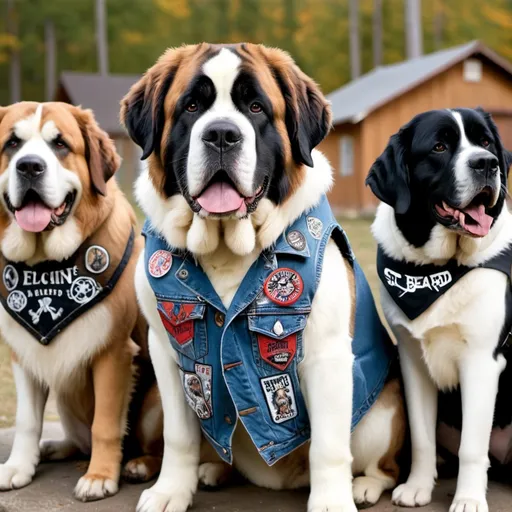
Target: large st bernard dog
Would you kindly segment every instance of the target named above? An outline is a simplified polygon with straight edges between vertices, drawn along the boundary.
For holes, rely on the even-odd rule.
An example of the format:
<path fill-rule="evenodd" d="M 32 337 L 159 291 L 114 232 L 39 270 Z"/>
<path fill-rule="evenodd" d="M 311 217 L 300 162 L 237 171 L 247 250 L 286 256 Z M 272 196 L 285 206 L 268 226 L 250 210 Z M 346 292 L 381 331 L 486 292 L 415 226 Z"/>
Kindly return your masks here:
<path fill-rule="evenodd" d="M 184 512 L 191 504 L 199 481 L 213 487 L 226 480 L 231 463 L 254 484 L 274 489 L 295 488 L 312 484 L 308 507 L 309 512 L 355 511 L 355 504 L 374 504 L 384 490 L 394 487 L 398 471 L 396 457 L 402 445 L 405 425 L 398 381 L 390 380 L 350 438 L 352 401 L 351 319 L 355 313 L 354 269 L 325 232 L 327 225 L 316 212 L 306 219 L 305 212 L 330 211 L 322 198 L 332 184 L 331 168 L 325 158 L 313 149 L 330 130 L 331 110 L 316 84 L 298 69 L 290 57 L 282 51 L 251 44 L 223 46 L 203 44 L 168 50 L 122 100 L 121 118 L 149 164 L 136 183 L 137 198 L 148 219 L 146 255 L 140 258 L 136 273 L 136 288 L 141 307 L 150 325 L 149 348 L 162 397 L 164 413 L 164 460 L 158 481 L 141 495 L 138 512 Z M 311 308 L 303 308 L 309 276 L 319 284 Z M 200 421 L 206 437 L 219 453 L 201 451 Z M 308 274 L 308 262 L 324 253 L 323 268 Z M 384 384 L 364 391 L 373 402 Z M 298 218 L 302 224 L 284 233 Z M 296 270 L 278 266 L 284 260 Z M 297 360 L 300 388 L 295 381 Z M 352 471 L 358 476 L 352 488 Z"/>
<path fill-rule="evenodd" d="M 12 350 L 12 365 L 18 397 L 15 440 L 8 460 L 0 466 L 0 491 L 24 487 L 31 482 L 40 459 L 59 460 L 80 452 L 91 455 L 88 471 L 75 486 L 75 496 L 83 501 L 100 499 L 117 493 L 130 398 L 137 388 L 138 411 L 143 410 L 140 423 L 131 425 L 132 439 L 124 445 L 135 455 L 146 455 L 127 463 L 127 476 L 136 480 L 148 479 L 159 470 L 158 443 L 159 400 L 152 372 L 148 372 L 147 327 L 138 309 L 133 283 L 136 262 L 143 244 L 142 237 L 134 236 L 136 221 L 134 212 L 112 177 L 120 163 L 114 144 L 96 123 L 91 112 L 67 104 L 24 102 L 0 109 L 0 333 Z M 47 440 L 40 443 L 44 411 L 49 391 L 55 394 L 65 436 L 63 440 Z M 134 386 L 137 371 L 143 384 Z M 137 437 L 140 447 L 131 441 Z"/>
<path fill-rule="evenodd" d="M 394 490 L 393 501 L 401 506 L 418 506 L 429 504 L 436 476 L 436 417 L 438 409 L 438 389 L 443 391 L 439 399 L 440 442 L 459 455 L 459 475 L 451 512 L 487 512 L 486 496 L 489 455 L 503 462 L 510 456 L 510 427 L 512 416 L 510 400 L 510 369 L 504 370 L 508 357 L 508 334 L 512 323 L 511 310 L 512 218 L 506 206 L 508 157 L 491 116 L 480 110 L 458 109 L 433 111 L 420 114 L 391 138 L 388 146 L 372 167 L 366 182 L 383 202 L 380 206 L 372 229 L 378 244 L 378 269 L 382 284 L 382 305 L 388 321 L 398 340 L 412 439 L 412 468 L 407 482 Z M 453 434 L 461 427 L 460 443 Z"/>

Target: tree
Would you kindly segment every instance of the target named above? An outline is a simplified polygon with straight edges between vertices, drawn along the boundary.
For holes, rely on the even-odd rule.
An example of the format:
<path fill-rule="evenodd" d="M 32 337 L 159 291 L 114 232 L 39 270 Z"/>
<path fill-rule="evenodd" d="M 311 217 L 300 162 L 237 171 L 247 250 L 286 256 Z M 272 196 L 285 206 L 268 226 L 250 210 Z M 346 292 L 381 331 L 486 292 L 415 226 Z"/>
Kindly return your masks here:
<path fill-rule="evenodd" d="M 423 54 L 423 37 L 421 17 L 421 0 L 405 0 L 406 39 L 406 43 L 407 59 L 418 57 Z"/>
<path fill-rule="evenodd" d="M 360 44 L 359 21 L 359 0 L 349 0 L 349 19 L 350 41 L 350 51 L 351 73 L 351 78 L 354 79 L 358 78 L 361 74 L 361 59 Z"/>

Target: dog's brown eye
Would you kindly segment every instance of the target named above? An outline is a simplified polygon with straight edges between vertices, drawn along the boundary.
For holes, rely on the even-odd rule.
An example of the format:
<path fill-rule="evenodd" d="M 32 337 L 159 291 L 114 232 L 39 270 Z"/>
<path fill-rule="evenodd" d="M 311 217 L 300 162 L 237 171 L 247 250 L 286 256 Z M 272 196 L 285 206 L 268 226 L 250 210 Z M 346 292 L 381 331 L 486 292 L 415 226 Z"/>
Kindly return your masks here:
<path fill-rule="evenodd" d="M 483 138 L 481 142 L 482 146 L 485 148 L 486 148 L 490 145 L 490 141 L 488 140 L 489 139 Z"/>
<path fill-rule="evenodd" d="M 198 110 L 198 106 L 197 103 L 193 102 L 191 102 L 187 104 L 186 109 L 187 111 L 192 113 L 197 111 Z"/>
<path fill-rule="evenodd" d="M 6 148 L 8 148 L 13 149 L 18 147 L 19 143 L 20 142 L 18 138 L 14 137 L 11 137 L 6 143 Z"/>
<path fill-rule="evenodd" d="M 63 149 L 67 147 L 66 143 L 64 141 L 61 137 L 57 137 L 54 141 L 54 145 L 56 149 Z"/>
<path fill-rule="evenodd" d="M 258 102 L 253 102 L 250 107 L 251 112 L 255 113 L 259 113 L 263 111 L 262 105 Z"/>
<path fill-rule="evenodd" d="M 447 149 L 445 145 L 441 143 L 439 143 L 434 146 L 434 151 L 438 153 L 442 153 L 443 152 Z"/>

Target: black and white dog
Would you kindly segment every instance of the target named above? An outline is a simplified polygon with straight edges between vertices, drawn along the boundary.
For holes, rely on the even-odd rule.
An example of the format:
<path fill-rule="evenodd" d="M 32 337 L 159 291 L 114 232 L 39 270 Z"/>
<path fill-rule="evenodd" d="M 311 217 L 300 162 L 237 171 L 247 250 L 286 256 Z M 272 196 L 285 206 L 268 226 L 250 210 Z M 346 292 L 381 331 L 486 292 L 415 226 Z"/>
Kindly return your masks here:
<path fill-rule="evenodd" d="M 381 201 L 372 230 L 378 243 L 378 269 L 382 284 L 382 303 L 385 315 L 398 341 L 412 436 L 412 467 L 408 481 L 393 492 L 393 503 L 404 506 L 419 506 L 429 504 L 436 476 L 436 420 L 440 390 L 439 420 L 461 428 L 457 490 L 449 512 L 487 512 L 486 491 L 491 433 L 503 436 L 503 427 L 511 423 L 512 405 L 507 403 L 503 388 L 504 379 L 510 379 L 506 370 L 508 335 L 511 319 L 512 218 L 505 203 L 509 153 L 504 149 L 492 117 L 482 110 L 458 109 L 431 111 L 418 115 L 390 139 L 388 146 L 372 167 L 366 182 Z M 499 453 L 499 444 L 508 448 L 508 442 L 491 442 L 491 455 L 503 461 L 507 454 Z M 462 413 L 462 421 L 446 403 L 454 403 L 453 396 L 458 396 L 457 407 Z M 460 389 L 461 394 L 443 393 Z M 497 394 L 496 414 L 493 419 Z"/>

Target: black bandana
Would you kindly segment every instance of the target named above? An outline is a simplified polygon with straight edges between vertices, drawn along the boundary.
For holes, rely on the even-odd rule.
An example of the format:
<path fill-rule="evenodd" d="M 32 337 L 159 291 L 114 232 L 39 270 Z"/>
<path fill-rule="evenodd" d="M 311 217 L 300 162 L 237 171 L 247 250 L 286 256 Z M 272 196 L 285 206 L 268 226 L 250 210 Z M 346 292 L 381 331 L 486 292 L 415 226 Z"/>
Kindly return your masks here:
<path fill-rule="evenodd" d="M 32 266 L 7 260 L 0 254 L 0 301 L 8 313 L 21 325 L 25 328 L 43 345 L 49 344 L 51 340 L 74 320 L 109 295 L 122 273 L 132 253 L 134 238 L 134 232 L 132 228 L 123 253 L 123 248 L 109 247 L 107 235 L 97 233 L 83 243 L 73 256 L 62 262 L 48 261 Z"/>
<path fill-rule="evenodd" d="M 476 267 L 470 267 L 458 264 L 456 260 L 452 259 L 442 266 L 430 264 L 424 265 L 418 265 L 400 260 L 396 260 L 387 256 L 379 246 L 377 253 L 377 270 L 381 281 L 394 301 L 410 320 L 414 320 L 429 308 L 437 299 L 454 285 L 461 278 Z M 512 245 L 509 245 L 504 251 L 479 266 L 481 268 L 491 268 L 505 273 L 509 278 L 509 283 L 511 276 L 512 254 Z"/>

